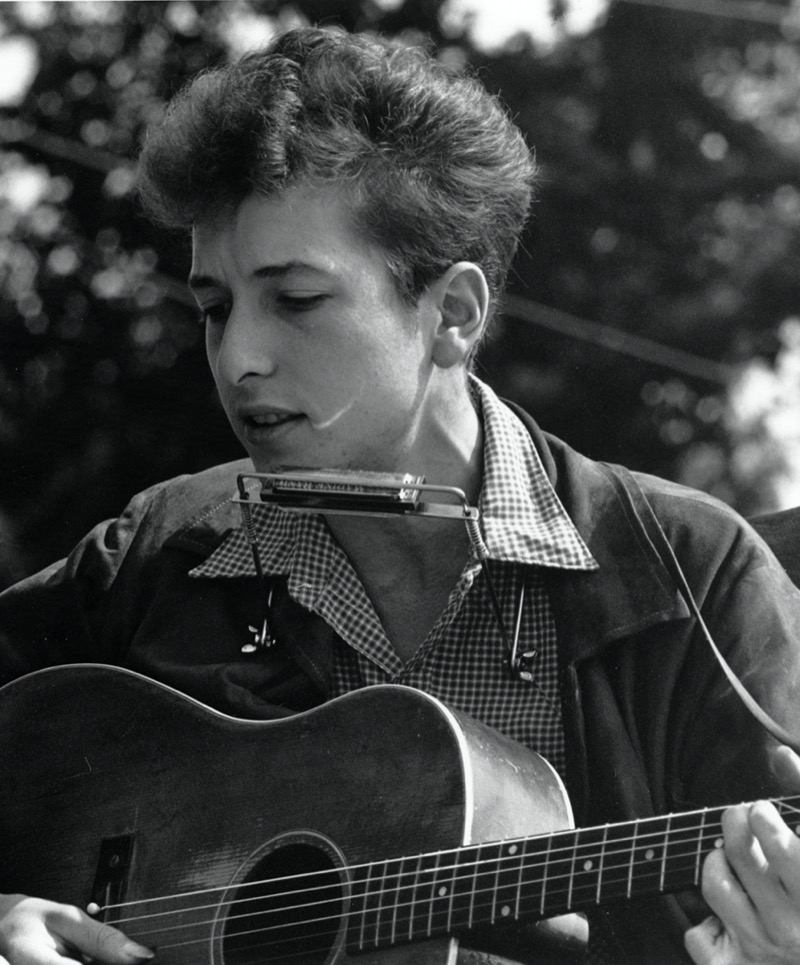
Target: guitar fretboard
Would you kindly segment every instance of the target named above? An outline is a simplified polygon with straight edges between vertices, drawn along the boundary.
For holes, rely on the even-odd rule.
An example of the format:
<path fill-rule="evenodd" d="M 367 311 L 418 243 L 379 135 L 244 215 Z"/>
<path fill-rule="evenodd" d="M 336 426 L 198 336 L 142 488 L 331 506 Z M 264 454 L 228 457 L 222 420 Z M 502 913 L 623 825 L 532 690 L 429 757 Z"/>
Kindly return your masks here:
<path fill-rule="evenodd" d="M 618 900 L 681 890 L 699 885 L 704 856 L 722 845 L 721 807 L 700 810 L 502 842 L 470 846 L 442 852 L 386 860 L 363 866 L 353 882 L 347 944 L 354 949 L 364 950 L 464 931 L 478 925 L 518 919 L 535 920 Z M 800 796 L 773 801 L 789 824 L 800 821 Z"/>

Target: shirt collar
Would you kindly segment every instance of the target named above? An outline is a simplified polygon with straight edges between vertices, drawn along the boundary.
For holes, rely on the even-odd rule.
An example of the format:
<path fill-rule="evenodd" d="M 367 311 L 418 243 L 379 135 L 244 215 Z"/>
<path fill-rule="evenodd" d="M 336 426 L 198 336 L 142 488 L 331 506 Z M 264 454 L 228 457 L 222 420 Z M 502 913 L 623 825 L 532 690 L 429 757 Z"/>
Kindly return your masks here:
<path fill-rule="evenodd" d="M 490 558 L 500 561 L 573 570 L 596 570 L 598 565 L 566 512 L 548 479 L 540 458 L 524 425 L 487 385 L 472 376 L 471 388 L 483 427 L 483 483 L 479 503 L 482 535 Z M 321 516 L 288 513 L 275 507 L 255 504 L 258 508 L 252 515 L 263 571 L 275 575 L 293 574 L 299 559 L 304 564 L 310 560 L 307 552 L 298 553 L 298 548 L 314 546 L 320 551 L 326 542 L 336 545 Z M 238 577 L 256 575 L 252 552 L 244 528 L 233 531 L 203 563 L 190 571 L 191 577 Z"/>
<path fill-rule="evenodd" d="M 597 564 L 565 510 L 549 480 L 529 433 L 521 421 L 488 386 L 473 378 L 472 383 L 484 430 L 484 477 L 479 506 L 481 513 L 481 527 L 490 558 L 504 561 L 574 570 L 597 570 Z"/>

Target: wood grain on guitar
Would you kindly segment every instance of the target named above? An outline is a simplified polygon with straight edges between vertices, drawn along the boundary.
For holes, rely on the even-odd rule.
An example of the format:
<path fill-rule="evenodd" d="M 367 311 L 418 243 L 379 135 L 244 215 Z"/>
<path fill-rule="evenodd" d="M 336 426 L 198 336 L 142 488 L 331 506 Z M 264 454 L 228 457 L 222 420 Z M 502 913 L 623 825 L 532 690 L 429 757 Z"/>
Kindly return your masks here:
<path fill-rule="evenodd" d="M 537 755 L 416 690 L 394 686 L 367 688 L 285 721 L 257 722 L 233 719 L 137 674 L 109 667 L 82 665 L 44 670 L 20 679 L 0 690 L 0 815 L 0 891 L 23 892 L 85 907 L 95 901 L 103 918 L 157 951 L 162 965 L 345 965 L 447 965 L 453 961 L 456 935 L 467 945 L 476 930 L 494 929 L 501 947 L 504 931 L 521 921 L 568 916 L 542 925 L 542 940 L 568 950 L 585 939 L 585 924 L 574 912 L 608 901 L 696 885 L 703 856 L 719 842 L 721 808 L 572 831 L 571 811 L 556 773 Z"/>

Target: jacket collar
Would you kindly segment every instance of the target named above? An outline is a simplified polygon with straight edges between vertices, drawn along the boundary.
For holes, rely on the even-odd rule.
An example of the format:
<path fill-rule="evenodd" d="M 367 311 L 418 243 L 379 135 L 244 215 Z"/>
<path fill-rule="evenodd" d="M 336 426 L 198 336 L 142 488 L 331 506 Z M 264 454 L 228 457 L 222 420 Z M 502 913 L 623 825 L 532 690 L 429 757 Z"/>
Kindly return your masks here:
<path fill-rule="evenodd" d="M 164 547 L 187 551 L 204 558 L 214 552 L 231 533 L 241 527 L 242 519 L 239 504 L 233 501 L 238 497 L 237 478 L 240 473 L 253 472 L 253 464 L 248 460 L 243 459 L 197 474 L 193 479 L 200 490 L 202 508 L 192 514 L 188 520 L 184 519 L 165 539 Z M 249 488 L 253 488 L 257 484 L 253 483 Z"/>
<path fill-rule="evenodd" d="M 577 660 L 590 656 L 612 642 L 668 621 L 689 618 L 689 610 L 656 547 L 658 522 L 650 505 L 633 475 L 624 468 L 591 460 L 581 455 L 556 438 L 542 432 L 532 418 L 511 404 L 530 432 L 550 479 L 566 510 L 599 566 L 598 570 L 573 574 L 551 573 L 549 585 L 567 659 Z"/>

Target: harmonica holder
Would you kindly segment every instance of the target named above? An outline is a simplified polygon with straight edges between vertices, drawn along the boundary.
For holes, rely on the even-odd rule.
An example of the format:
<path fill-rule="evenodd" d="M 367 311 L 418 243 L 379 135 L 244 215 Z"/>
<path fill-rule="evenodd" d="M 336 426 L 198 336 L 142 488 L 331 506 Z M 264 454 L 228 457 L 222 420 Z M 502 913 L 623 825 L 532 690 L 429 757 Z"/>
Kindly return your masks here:
<path fill-rule="evenodd" d="M 237 476 L 238 497 L 233 500 L 240 505 L 245 532 L 252 551 L 257 575 L 264 579 L 252 513 L 261 506 L 272 505 L 286 512 L 301 514 L 350 515 L 365 517 L 390 517 L 394 516 L 448 519 L 463 522 L 474 554 L 481 566 L 489 593 L 491 604 L 508 654 L 511 672 L 523 679 L 532 680 L 531 663 L 536 654 L 533 650 L 521 651 L 518 645 L 524 592 L 524 582 L 515 624 L 513 641 L 509 636 L 488 565 L 488 551 L 480 530 L 480 510 L 469 503 L 463 490 L 456 487 L 425 483 L 424 478 L 407 474 L 308 472 L 289 471 L 276 473 L 242 473 Z M 262 636 L 255 642 L 268 647 L 273 641 L 266 612 Z"/>

